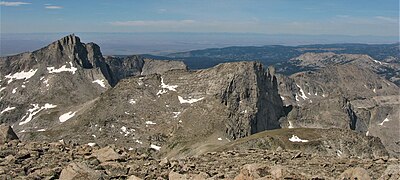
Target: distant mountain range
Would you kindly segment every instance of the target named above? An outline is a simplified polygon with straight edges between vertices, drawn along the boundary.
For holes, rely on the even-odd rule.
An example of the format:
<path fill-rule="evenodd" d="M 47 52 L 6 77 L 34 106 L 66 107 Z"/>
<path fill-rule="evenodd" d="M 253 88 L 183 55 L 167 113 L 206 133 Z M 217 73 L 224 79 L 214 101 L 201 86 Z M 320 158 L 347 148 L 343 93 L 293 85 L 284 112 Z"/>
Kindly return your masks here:
<path fill-rule="evenodd" d="M 258 61 L 267 66 L 272 65 L 276 67 L 277 72 L 288 75 L 307 70 L 313 70 L 318 69 L 327 65 L 338 64 L 343 64 L 347 63 L 356 64 L 360 67 L 367 68 L 372 68 L 374 72 L 380 74 L 389 80 L 399 85 L 400 83 L 400 43 L 393 44 L 332 44 L 289 46 L 272 45 L 264 46 L 240 46 L 221 48 L 215 48 L 174 53 L 163 56 L 142 55 L 145 57 L 159 59 L 177 59 L 183 61 L 191 69 L 199 69 L 208 68 L 224 62 L 247 61 Z M 318 61 L 318 63 L 313 65 L 310 61 Z M 365 62 L 371 64 L 371 66 L 364 66 Z M 305 58 L 309 63 L 305 63 Z"/>

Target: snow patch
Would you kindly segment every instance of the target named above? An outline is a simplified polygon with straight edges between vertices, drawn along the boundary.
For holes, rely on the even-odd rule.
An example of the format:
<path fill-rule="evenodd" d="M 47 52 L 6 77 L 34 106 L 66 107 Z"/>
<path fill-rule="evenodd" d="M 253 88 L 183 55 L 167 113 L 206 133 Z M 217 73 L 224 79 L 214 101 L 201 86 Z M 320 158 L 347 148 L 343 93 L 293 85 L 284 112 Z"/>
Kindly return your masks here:
<path fill-rule="evenodd" d="M 151 143 L 150 148 L 155 150 L 160 151 L 161 147 L 153 144 L 152 145 Z"/>
<path fill-rule="evenodd" d="M 59 121 L 62 123 L 70 119 L 75 116 L 76 112 L 75 112 L 69 111 L 71 112 L 68 112 L 64 114 L 59 117 Z"/>
<path fill-rule="evenodd" d="M 131 104 L 136 104 L 136 101 L 134 99 L 130 99 L 129 102 Z"/>
<path fill-rule="evenodd" d="M 181 104 L 187 103 L 191 104 L 202 100 L 205 98 L 203 97 L 196 99 L 187 99 L 187 100 L 182 98 L 181 96 L 178 96 L 178 99 Z"/>
<path fill-rule="evenodd" d="M 309 140 L 303 140 L 298 137 L 299 136 L 294 135 L 293 134 L 291 138 L 289 138 L 289 141 L 294 142 L 309 142 Z"/>
<path fill-rule="evenodd" d="M 388 122 L 391 121 L 387 118 L 386 118 L 379 124 L 377 125 L 384 126 L 382 125 L 386 122 Z"/>
<path fill-rule="evenodd" d="M 288 128 L 291 128 L 289 129 L 294 128 L 293 123 L 290 121 L 288 121 L 289 124 Z"/>
<path fill-rule="evenodd" d="M 171 112 L 174 114 L 173 118 L 177 118 L 181 113 L 182 112 Z"/>
<path fill-rule="evenodd" d="M 165 84 L 162 77 L 161 78 L 161 88 L 170 90 L 171 91 L 176 91 L 176 88 L 179 86 L 175 85 L 169 85 Z"/>
<path fill-rule="evenodd" d="M 374 59 L 372 60 L 376 63 L 379 63 L 381 66 L 383 63 Z"/>
<path fill-rule="evenodd" d="M 49 85 L 48 83 L 49 79 L 47 79 L 42 82 L 45 83 L 46 87 L 50 86 Z"/>
<path fill-rule="evenodd" d="M 8 106 L 8 107 L 1 111 L 0 114 L 2 114 L 9 111 L 16 109 L 16 107 L 12 107 Z"/>
<path fill-rule="evenodd" d="M 96 143 L 88 143 L 87 145 L 92 147 L 96 145 Z"/>
<path fill-rule="evenodd" d="M 221 141 L 222 141 L 222 138 L 219 137 L 218 140 Z"/>
<path fill-rule="evenodd" d="M 282 96 L 280 96 L 282 100 L 284 100 L 286 99 Z"/>
<path fill-rule="evenodd" d="M 343 151 L 338 150 L 337 149 L 337 154 L 340 158 L 343 153 L 341 152 Z"/>
<path fill-rule="evenodd" d="M 0 92 L 6 89 L 6 87 L 2 87 L 1 89 L 0 87 Z"/>
<path fill-rule="evenodd" d="M 26 72 L 25 71 L 14 73 L 16 74 L 9 74 L 4 77 L 9 79 L 8 84 L 12 82 L 14 80 L 20 80 L 22 79 L 27 80 L 34 76 L 37 71 L 37 69 L 34 70 L 32 69 Z"/>
<path fill-rule="evenodd" d="M 22 117 L 21 122 L 18 124 L 21 125 L 25 124 L 29 122 L 33 119 L 33 115 L 34 116 L 40 112 L 40 111 L 50 109 L 57 107 L 57 105 L 53 105 L 48 103 L 47 102 L 44 106 L 40 107 L 39 104 L 30 104 L 34 107 L 30 109 L 29 108 L 27 113 L 26 115 Z"/>
<path fill-rule="evenodd" d="M 64 65 L 57 69 L 54 67 L 47 67 L 47 69 L 49 72 L 50 73 L 55 73 L 68 72 L 72 72 L 70 73 L 75 74 L 75 71 L 78 69 L 74 67 L 72 62 L 69 62 L 70 66 L 70 68 L 67 68 L 66 65 Z"/>
<path fill-rule="evenodd" d="M 123 136 L 128 136 L 130 133 L 125 126 L 123 126 L 120 128 L 122 132 L 121 134 L 124 133 L 126 134 Z"/>
<path fill-rule="evenodd" d="M 151 121 L 147 121 L 144 123 L 150 125 L 154 125 L 157 124 Z"/>
<path fill-rule="evenodd" d="M 374 87 L 373 92 L 376 93 L 376 89 Z"/>
<path fill-rule="evenodd" d="M 18 88 L 14 88 L 12 91 L 12 94 L 15 94 L 17 89 Z"/>
<path fill-rule="evenodd" d="M 47 130 L 45 129 L 41 129 L 37 130 L 39 132 L 43 132 Z"/>
<path fill-rule="evenodd" d="M 367 131 L 366 134 L 366 136 L 369 136 L 369 131 Z"/>
<path fill-rule="evenodd" d="M 300 98 L 301 96 L 303 100 L 304 98 L 304 100 L 309 98 L 305 95 L 305 94 L 302 88 L 297 84 L 296 85 L 300 90 L 300 94 L 301 92 Z"/>
<path fill-rule="evenodd" d="M 158 91 L 156 95 L 160 95 L 164 94 L 168 92 L 168 90 L 173 91 L 177 92 L 176 91 L 177 86 L 178 87 L 177 85 L 169 85 L 164 83 L 163 77 L 161 77 L 161 85 L 160 85 L 162 89 Z"/>
<path fill-rule="evenodd" d="M 99 80 L 99 79 L 92 81 L 92 83 L 96 83 L 100 85 L 101 87 L 106 88 L 105 80 L 103 79 Z"/>
<path fill-rule="evenodd" d="M 138 140 L 134 141 L 139 144 L 143 144 L 143 142 Z"/>

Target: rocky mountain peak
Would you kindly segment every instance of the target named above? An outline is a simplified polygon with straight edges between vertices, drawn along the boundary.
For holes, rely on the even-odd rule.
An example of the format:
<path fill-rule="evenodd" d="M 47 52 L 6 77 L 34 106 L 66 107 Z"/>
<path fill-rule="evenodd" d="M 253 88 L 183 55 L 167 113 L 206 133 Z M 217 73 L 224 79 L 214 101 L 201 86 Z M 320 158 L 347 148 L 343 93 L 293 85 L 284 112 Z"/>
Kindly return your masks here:
<path fill-rule="evenodd" d="M 72 46 L 78 44 L 82 43 L 81 42 L 79 37 L 74 34 L 70 34 L 70 35 L 64 37 L 58 40 L 57 43 L 59 43 L 63 45 L 68 45 Z"/>

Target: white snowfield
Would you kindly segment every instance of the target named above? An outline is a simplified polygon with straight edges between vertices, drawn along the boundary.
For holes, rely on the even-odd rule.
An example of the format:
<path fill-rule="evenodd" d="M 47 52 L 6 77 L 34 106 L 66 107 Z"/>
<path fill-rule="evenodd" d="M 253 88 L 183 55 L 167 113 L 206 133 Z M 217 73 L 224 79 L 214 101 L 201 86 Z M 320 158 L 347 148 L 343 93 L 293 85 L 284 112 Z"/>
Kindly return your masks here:
<path fill-rule="evenodd" d="M 195 103 L 204 99 L 204 97 L 203 97 L 196 99 L 184 99 L 180 96 L 178 96 L 178 99 L 181 104 L 188 103 L 190 104 Z"/>
<path fill-rule="evenodd" d="M 100 85 L 101 87 L 106 88 L 105 80 L 103 79 L 99 80 L 101 79 L 97 79 L 97 80 L 92 81 L 92 83 L 96 83 Z"/>
<path fill-rule="evenodd" d="M 87 145 L 92 147 L 96 145 L 96 143 L 88 143 Z"/>
<path fill-rule="evenodd" d="M 37 71 L 37 69 L 34 70 L 32 69 L 26 72 L 25 71 L 14 73 L 16 74 L 9 74 L 4 77 L 9 79 L 8 84 L 12 82 L 14 80 L 20 80 L 22 79 L 27 80 L 34 76 Z"/>
<path fill-rule="evenodd" d="M 64 65 L 61 67 L 57 69 L 54 67 L 47 67 L 47 69 L 49 72 L 50 73 L 56 73 L 67 72 L 71 72 L 72 74 L 76 74 L 75 73 L 77 69 L 77 68 L 74 67 L 72 62 L 69 62 L 70 66 L 70 68 L 67 68 L 66 65 Z"/>
<path fill-rule="evenodd" d="M 8 107 L 1 111 L 0 114 L 2 114 L 9 111 L 16 109 L 16 107 L 12 107 L 8 106 Z"/>
<path fill-rule="evenodd" d="M 34 107 L 30 109 L 29 108 L 27 113 L 26 115 L 22 117 L 21 122 L 18 124 L 21 125 L 25 124 L 29 122 L 33 119 L 33 115 L 34 116 L 40 112 L 40 111 L 50 109 L 57 107 L 57 105 L 53 105 L 48 103 L 47 102 L 44 106 L 40 107 L 39 104 L 30 104 Z"/>
<path fill-rule="evenodd" d="M 289 138 L 289 141 L 294 142 L 309 142 L 309 140 L 303 140 L 298 137 L 299 136 L 294 135 L 293 134 L 291 138 Z"/>
<path fill-rule="evenodd" d="M 75 116 L 76 112 L 74 112 L 70 111 L 70 112 L 64 114 L 59 117 L 59 120 L 61 123 L 66 121 L 70 119 Z"/>

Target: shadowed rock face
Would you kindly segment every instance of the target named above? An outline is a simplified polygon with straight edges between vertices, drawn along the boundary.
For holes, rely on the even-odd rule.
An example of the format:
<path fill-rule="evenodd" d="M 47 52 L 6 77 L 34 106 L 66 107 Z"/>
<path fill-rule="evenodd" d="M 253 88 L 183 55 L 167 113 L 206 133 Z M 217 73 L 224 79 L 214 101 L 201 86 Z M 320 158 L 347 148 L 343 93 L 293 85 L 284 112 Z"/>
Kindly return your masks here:
<path fill-rule="evenodd" d="M 1 124 L 0 127 L 0 144 L 3 144 L 12 140 L 18 140 L 18 137 L 17 136 L 11 127 L 4 124 Z"/>

